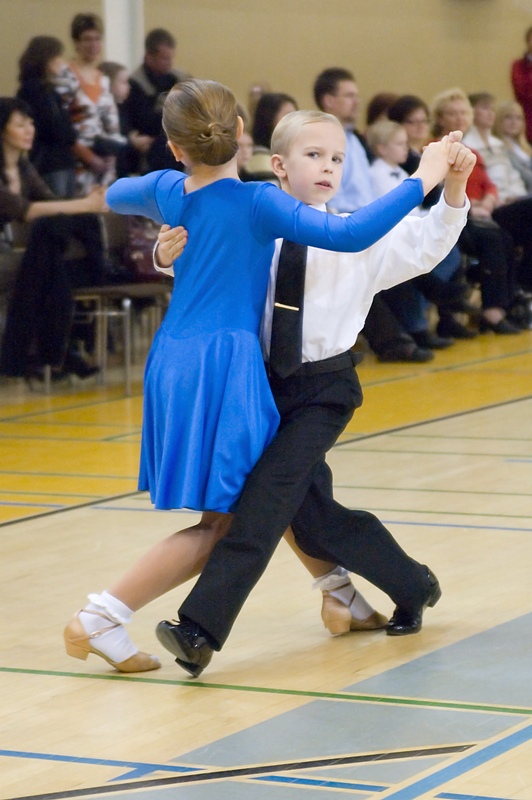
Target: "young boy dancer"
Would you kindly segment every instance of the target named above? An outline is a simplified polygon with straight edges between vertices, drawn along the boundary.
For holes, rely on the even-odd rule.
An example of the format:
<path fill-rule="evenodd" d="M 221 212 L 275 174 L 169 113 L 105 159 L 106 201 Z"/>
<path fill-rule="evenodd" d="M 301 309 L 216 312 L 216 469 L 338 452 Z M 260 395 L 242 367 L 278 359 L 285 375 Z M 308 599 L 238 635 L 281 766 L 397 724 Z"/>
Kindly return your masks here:
<path fill-rule="evenodd" d="M 268 353 L 274 306 L 281 307 L 286 317 L 299 311 L 302 304 L 283 302 L 274 293 L 275 280 L 270 275 L 270 292 L 262 325 L 266 359 L 270 356 L 270 384 L 282 419 L 277 433 L 247 480 L 228 534 L 216 544 L 199 580 L 179 610 L 180 624 L 163 621 L 157 626 L 157 636 L 185 670 L 197 677 L 209 662 L 213 651 L 222 647 L 247 596 L 263 572 L 283 532 L 291 524 L 298 546 L 311 557 L 330 561 L 366 578 L 390 596 L 397 607 L 387 627 L 388 635 L 404 635 L 419 632 L 425 607 L 435 605 L 442 593 L 433 572 L 407 556 L 376 517 L 368 512 L 347 510 L 332 499 L 332 477 L 324 458 L 362 401 L 362 392 L 354 367 L 360 359 L 350 349 L 361 328 L 375 293 L 433 268 L 450 251 L 466 221 L 468 205 L 464 188 L 476 157 L 457 141 L 448 145 L 451 168 L 445 181 L 444 197 L 425 219 L 407 218 L 379 242 L 360 254 L 340 254 L 309 248 L 306 267 L 302 343 L 299 366 L 288 373 L 273 366 L 273 352 Z M 322 207 L 337 191 L 341 178 L 345 136 L 336 118 L 319 112 L 293 112 L 279 123 L 272 139 L 272 166 L 284 190 L 307 204 Z M 282 245 L 279 241 L 271 270 L 276 271 Z"/>

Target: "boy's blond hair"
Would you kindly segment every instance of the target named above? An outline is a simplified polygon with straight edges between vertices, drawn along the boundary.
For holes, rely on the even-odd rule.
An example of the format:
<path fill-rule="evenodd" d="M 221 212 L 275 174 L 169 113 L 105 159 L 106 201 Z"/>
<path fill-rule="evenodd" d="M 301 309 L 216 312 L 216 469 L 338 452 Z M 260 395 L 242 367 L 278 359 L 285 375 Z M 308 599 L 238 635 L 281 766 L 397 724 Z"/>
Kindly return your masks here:
<path fill-rule="evenodd" d="M 271 153 L 286 156 L 288 155 L 294 141 L 304 125 L 319 122 L 326 122 L 337 125 L 343 131 L 342 125 L 336 117 L 330 114 L 316 110 L 303 110 L 289 113 L 282 118 L 274 129 L 271 140 Z"/>
<path fill-rule="evenodd" d="M 366 136 L 368 144 L 373 153 L 378 156 L 377 147 L 381 145 L 387 145 L 393 138 L 396 134 L 404 129 L 403 124 L 387 119 L 383 119 L 376 122 L 368 128 Z"/>

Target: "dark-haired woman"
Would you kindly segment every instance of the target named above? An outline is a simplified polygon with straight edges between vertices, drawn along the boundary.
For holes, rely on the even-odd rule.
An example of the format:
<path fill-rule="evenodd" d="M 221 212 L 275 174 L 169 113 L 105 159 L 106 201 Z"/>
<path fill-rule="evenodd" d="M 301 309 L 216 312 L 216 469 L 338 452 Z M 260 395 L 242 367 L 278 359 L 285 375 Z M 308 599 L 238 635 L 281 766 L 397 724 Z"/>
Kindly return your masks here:
<path fill-rule="evenodd" d="M 63 58 L 64 46 L 58 38 L 47 36 L 37 36 L 31 39 L 19 60 L 19 79 L 20 85 L 17 96 L 29 105 L 35 127 L 35 139 L 30 157 L 40 175 L 58 198 L 70 198 L 75 196 L 75 160 L 73 148 L 77 140 L 77 134 L 69 115 L 54 87 L 54 81 L 65 66 Z"/>
<path fill-rule="evenodd" d="M 89 254 L 87 285 L 100 282 L 103 276 L 104 262 L 99 221 L 95 214 L 105 209 L 103 189 L 96 188 L 88 197 L 68 200 L 57 200 L 27 157 L 33 143 L 35 130 L 29 106 L 18 98 L 0 98 L 0 226 L 5 228 L 12 222 L 29 223 L 27 246 L 16 275 L 14 289 L 9 303 L 0 356 L 0 374 L 13 377 L 41 377 L 43 365 L 51 365 L 57 373 L 74 372 L 83 378 L 96 371 L 74 353 L 67 353 L 73 314 L 72 281 L 64 256 L 73 237 L 82 242 Z"/>
<path fill-rule="evenodd" d="M 246 168 L 255 180 L 264 180 L 278 184 L 277 180 L 272 172 L 270 160 L 270 143 L 274 128 L 283 116 L 298 109 L 295 99 L 286 93 L 265 93 L 259 99 L 255 111 L 251 133 L 253 141 L 253 154 Z"/>

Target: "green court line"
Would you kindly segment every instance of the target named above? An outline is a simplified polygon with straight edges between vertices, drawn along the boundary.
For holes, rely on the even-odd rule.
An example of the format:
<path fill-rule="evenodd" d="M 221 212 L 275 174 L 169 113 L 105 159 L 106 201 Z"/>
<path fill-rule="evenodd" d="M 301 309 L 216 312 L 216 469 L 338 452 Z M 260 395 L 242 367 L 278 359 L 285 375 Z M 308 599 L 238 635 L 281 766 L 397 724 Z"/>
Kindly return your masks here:
<path fill-rule="evenodd" d="M 183 686 L 187 688 L 197 688 L 299 697 L 309 699 L 372 703 L 390 705 L 482 712 L 497 714 L 506 714 L 532 716 L 532 707 L 515 707 L 452 701 L 444 701 L 393 696 L 383 696 L 345 692 L 319 692 L 307 690 L 283 689 L 268 687 L 259 687 L 240 685 L 209 683 L 201 682 L 193 679 L 177 680 L 141 677 L 121 674 L 107 674 L 77 673 L 49 670 L 40 670 L 20 668 L 0 667 L 0 673 L 35 675 L 84 679 L 133 682 L 156 685 Z"/>

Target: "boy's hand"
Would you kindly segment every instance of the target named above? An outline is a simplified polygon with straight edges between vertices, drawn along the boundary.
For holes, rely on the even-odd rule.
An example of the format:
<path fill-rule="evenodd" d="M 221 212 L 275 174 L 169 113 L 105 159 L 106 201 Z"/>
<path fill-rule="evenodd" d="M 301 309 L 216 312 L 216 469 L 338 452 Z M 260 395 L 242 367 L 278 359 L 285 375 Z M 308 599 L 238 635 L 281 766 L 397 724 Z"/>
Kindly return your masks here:
<path fill-rule="evenodd" d="M 457 149 L 460 145 L 462 135 L 462 131 L 455 131 L 443 137 L 440 142 L 432 142 L 425 147 L 417 170 L 412 177 L 420 178 L 422 180 L 424 192 L 426 194 L 446 177 L 451 165 L 453 165 L 457 154 Z"/>
<path fill-rule="evenodd" d="M 444 194 L 446 202 L 451 206 L 458 207 L 463 207 L 465 201 L 466 183 L 477 161 L 476 155 L 467 147 L 459 142 L 451 144 L 449 154 L 453 161 L 450 169 L 445 179 L 444 188 Z"/>
<path fill-rule="evenodd" d="M 156 258 L 158 266 L 165 268 L 171 267 L 173 263 L 182 253 L 187 243 L 188 237 L 188 233 L 184 227 L 180 226 L 173 228 L 166 224 L 161 227 L 158 237 L 158 246 L 156 252 Z"/>

